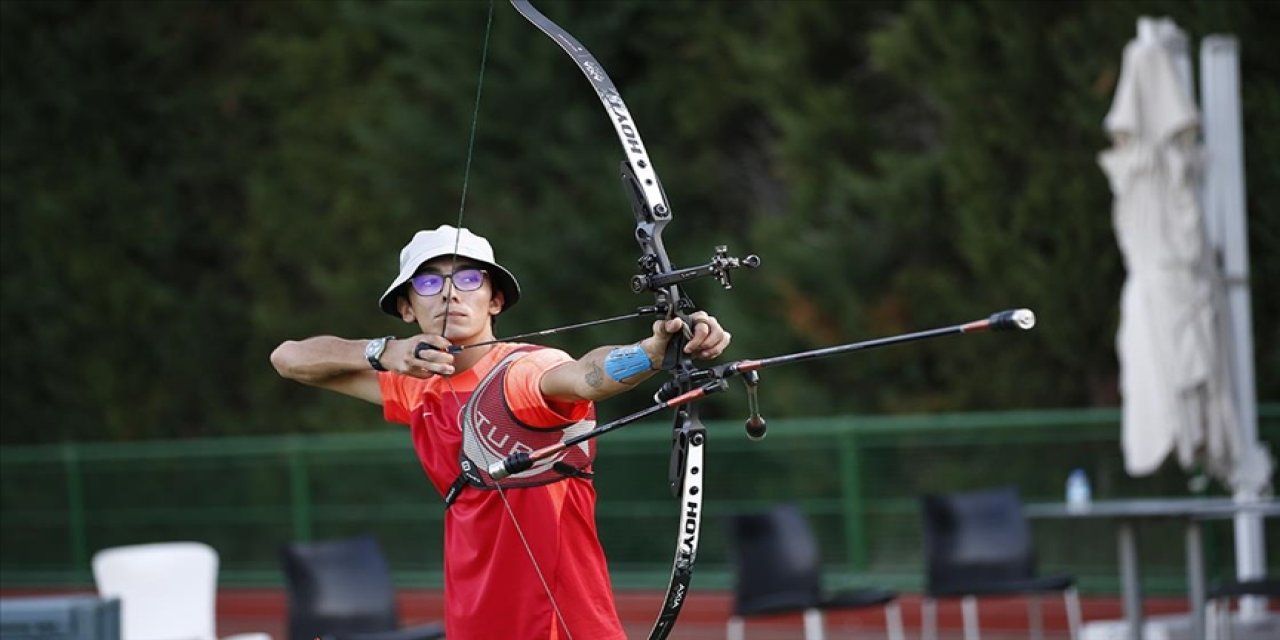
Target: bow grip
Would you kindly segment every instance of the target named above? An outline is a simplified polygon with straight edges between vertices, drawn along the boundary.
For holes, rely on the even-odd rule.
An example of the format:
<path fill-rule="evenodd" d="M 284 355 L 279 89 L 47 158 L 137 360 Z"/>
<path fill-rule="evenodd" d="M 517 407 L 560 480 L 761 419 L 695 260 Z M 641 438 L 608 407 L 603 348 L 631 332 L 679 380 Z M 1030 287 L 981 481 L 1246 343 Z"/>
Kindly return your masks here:
<path fill-rule="evenodd" d="M 679 362 L 684 346 L 693 338 L 693 328 L 697 322 L 684 313 L 678 311 L 673 315 L 684 323 L 680 335 L 673 335 L 667 346 L 661 370 L 668 371 L 674 370 Z"/>

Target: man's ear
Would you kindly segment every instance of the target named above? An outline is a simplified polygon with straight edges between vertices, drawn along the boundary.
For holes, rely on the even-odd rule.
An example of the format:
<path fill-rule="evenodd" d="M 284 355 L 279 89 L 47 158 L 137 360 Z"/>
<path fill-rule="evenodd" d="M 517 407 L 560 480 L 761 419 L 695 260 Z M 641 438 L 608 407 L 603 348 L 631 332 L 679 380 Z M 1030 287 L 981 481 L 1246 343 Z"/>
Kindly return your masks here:
<path fill-rule="evenodd" d="M 406 296 L 401 295 L 397 297 L 396 303 L 397 308 L 403 321 L 410 324 L 415 323 L 416 319 L 412 306 Z"/>
<path fill-rule="evenodd" d="M 489 306 L 489 312 L 491 316 L 495 316 L 499 314 L 505 306 L 505 297 L 502 291 L 495 290 L 491 298 Z"/>

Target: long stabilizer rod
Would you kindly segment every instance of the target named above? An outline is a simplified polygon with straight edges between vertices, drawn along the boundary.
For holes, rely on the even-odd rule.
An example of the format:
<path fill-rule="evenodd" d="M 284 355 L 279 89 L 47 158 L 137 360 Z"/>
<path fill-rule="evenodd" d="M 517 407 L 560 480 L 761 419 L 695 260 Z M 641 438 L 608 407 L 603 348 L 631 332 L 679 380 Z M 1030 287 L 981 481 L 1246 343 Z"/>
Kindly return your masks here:
<path fill-rule="evenodd" d="M 826 357 L 857 351 L 949 335 L 984 331 L 1029 330 L 1036 325 L 1035 314 L 1029 309 L 1022 308 L 995 313 L 982 320 L 917 332 L 754 360 L 741 360 L 694 372 L 691 377 L 699 386 L 682 394 L 673 394 L 668 390 L 677 388 L 669 382 L 655 394 L 656 403 L 647 408 L 597 427 L 589 431 L 533 451 L 513 454 L 491 464 L 487 470 L 493 480 L 500 480 L 529 469 L 536 463 L 561 454 L 566 449 L 632 423 L 665 409 L 693 402 L 707 395 L 725 390 L 728 386 L 726 378 L 743 373 L 752 393 L 758 381 L 757 369 Z M 766 430 L 765 422 L 756 408 L 755 395 L 751 393 L 752 415 L 747 424 L 748 435 L 753 440 L 763 439 Z"/>
<path fill-rule="evenodd" d="M 1029 309 L 1021 308 L 994 313 L 986 319 L 945 327 L 858 342 L 754 360 L 742 360 L 712 368 L 717 377 L 727 377 L 732 375 L 779 365 L 827 357 L 857 351 L 955 334 L 994 330 L 1029 330 L 1036 325 L 1035 313 Z"/>

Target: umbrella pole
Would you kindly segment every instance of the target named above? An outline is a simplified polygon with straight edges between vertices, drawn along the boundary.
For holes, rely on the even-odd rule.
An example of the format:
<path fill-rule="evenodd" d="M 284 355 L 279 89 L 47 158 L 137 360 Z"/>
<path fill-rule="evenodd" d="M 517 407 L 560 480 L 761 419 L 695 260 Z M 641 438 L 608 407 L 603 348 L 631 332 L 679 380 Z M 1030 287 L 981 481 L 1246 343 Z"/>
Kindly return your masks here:
<path fill-rule="evenodd" d="M 1220 257 L 1226 288 L 1227 307 L 1226 314 L 1230 329 L 1230 359 L 1233 365 L 1234 397 L 1240 427 L 1239 444 L 1232 486 L 1236 502 L 1256 502 L 1266 492 L 1274 463 L 1268 449 L 1258 440 L 1249 279 L 1249 261 L 1247 241 L 1238 51 L 1236 38 L 1225 35 L 1210 35 L 1201 42 L 1201 95 L 1205 145 L 1211 162 L 1207 167 L 1203 198 L 1206 227 Z M 1239 513 L 1235 519 L 1236 577 L 1241 580 L 1260 577 L 1266 572 L 1265 537 L 1261 519 L 1257 514 Z M 1255 620 L 1266 615 L 1266 599 L 1255 596 L 1241 598 L 1240 609 L 1242 619 Z"/>

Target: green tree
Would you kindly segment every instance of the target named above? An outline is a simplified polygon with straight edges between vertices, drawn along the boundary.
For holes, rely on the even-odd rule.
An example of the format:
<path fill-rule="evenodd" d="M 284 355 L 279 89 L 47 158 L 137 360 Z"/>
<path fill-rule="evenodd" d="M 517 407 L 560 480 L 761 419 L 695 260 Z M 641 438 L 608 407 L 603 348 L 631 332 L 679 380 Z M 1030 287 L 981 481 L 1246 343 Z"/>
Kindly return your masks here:
<path fill-rule="evenodd" d="M 596 95 L 560 49 L 501 2 L 493 4 L 472 2 L 17 2 L 0 2 L 0 361 L 3 442 L 181 437 L 204 434 L 380 428 L 376 408 L 279 380 L 266 358 L 279 341 L 320 333 L 365 337 L 410 331 L 374 305 L 394 270 L 396 251 L 413 231 L 459 220 L 490 236 L 526 287 L 520 309 L 500 320 L 500 333 L 509 334 L 624 312 L 648 301 L 628 291 L 636 255 L 628 207 L 616 177 L 621 152 Z M 1116 366 L 1112 344 L 1121 271 L 1109 220 L 1110 195 L 1093 157 L 1108 144 L 1100 128 L 1137 15 L 1172 15 L 1195 39 L 1212 32 L 1234 32 L 1241 40 L 1259 389 L 1263 399 L 1280 397 L 1280 302 L 1266 295 L 1280 278 L 1280 81 L 1271 33 L 1280 21 L 1272 4 L 1245 2 L 546 2 L 538 6 L 582 41 L 605 65 L 631 109 L 676 211 L 666 244 L 681 267 L 705 262 L 715 244 L 763 256 L 762 269 L 738 274 L 733 292 L 700 281 L 687 288 L 736 335 L 732 357 L 764 356 L 964 321 L 1007 306 L 1032 306 L 1043 322 L 1032 334 L 954 338 L 766 371 L 762 399 L 769 417 L 855 412 L 901 412 L 1115 404 Z M 640 321 L 548 340 L 576 354 L 598 344 L 633 340 L 647 329 Z M 737 391 L 708 401 L 710 416 L 740 416 L 744 402 Z M 611 401 L 604 416 L 637 409 L 647 393 Z M 489 45 L 478 112 L 474 111 L 486 36 Z"/>

